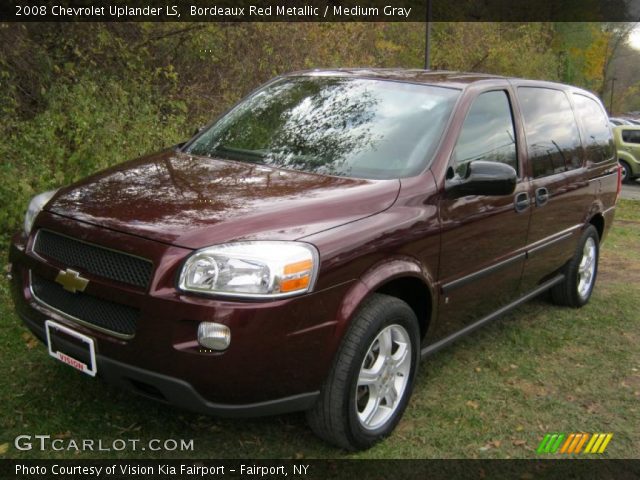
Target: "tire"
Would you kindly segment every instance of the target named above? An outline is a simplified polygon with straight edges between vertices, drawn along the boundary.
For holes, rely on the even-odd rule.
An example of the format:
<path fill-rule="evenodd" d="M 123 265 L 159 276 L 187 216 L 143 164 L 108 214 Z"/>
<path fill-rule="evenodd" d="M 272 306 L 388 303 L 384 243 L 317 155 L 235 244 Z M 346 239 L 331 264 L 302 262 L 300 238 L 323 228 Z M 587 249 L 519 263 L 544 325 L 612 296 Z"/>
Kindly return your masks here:
<path fill-rule="evenodd" d="M 629 165 L 624 161 L 620 160 L 619 162 L 622 168 L 622 177 L 621 179 L 622 183 L 626 183 L 631 182 L 632 178 L 632 173 Z"/>
<path fill-rule="evenodd" d="M 321 390 L 320 397 L 315 406 L 307 412 L 307 419 L 310 426 L 317 435 L 328 442 L 347 450 L 359 450 L 368 448 L 391 433 L 401 418 L 412 392 L 420 356 L 420 334 L 416 315 L 407 303 L 394 297 L 380 294 L 374 294 L 364 301 L 348 329 L 336 355 L 329 375 Z M 384 355 L 385 350 L 392 355 Z"/>
<path fill-rule="evenodd" d="M 589 225 L 583 233 L 579 242 L 578 247 L 572 259 L 567 263 L 563 269 L 565 279 L 551 289 L 551 293 L 553 302 L 559 305 L 580 308 L 588 302 L 592 294 L 595 284 L 598 270 L 599 248 L 599 235 L 596 229 L 593 225 Z"/>

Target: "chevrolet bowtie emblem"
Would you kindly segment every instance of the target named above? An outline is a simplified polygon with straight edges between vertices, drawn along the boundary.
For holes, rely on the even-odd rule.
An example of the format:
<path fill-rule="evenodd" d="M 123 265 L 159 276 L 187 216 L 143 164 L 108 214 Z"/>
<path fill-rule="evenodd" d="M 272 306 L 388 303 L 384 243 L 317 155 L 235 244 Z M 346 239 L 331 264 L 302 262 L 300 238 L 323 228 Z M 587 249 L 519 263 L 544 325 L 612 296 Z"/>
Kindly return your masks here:
<path fill-rule="evenodd" d="M 84 278 L 80 276 L 79 272 L 75 271 L 71 269 L 67 269 L 64 271 L 60 271 L 54 281 L 58 283 L 63 286 L 64 289 L 72 293 L 80 292 L 84 291 L 86 287 L 90 280 Z"/>

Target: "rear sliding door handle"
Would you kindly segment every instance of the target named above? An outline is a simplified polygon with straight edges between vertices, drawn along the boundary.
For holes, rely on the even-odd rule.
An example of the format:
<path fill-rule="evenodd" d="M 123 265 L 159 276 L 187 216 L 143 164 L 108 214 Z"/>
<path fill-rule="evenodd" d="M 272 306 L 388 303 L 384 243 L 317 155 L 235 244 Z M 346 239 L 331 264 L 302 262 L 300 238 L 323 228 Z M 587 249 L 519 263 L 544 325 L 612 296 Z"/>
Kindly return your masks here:
<path fill-rule="evenodd" d="M 529 200 L 529 196 L 527 192 L 520 192 L 522 193 L 518 193 L 515 197 L 514 203 L 516 212 L 521 212 L 529 208 L 530 203 Z"/>
<path fill-rule="evenodd" d="M 536 203 L 537 206 L 542 206 L 548 202 L 549 198 L 549 193 L 547 188 L 543 187 L 537 189 L 535 193 Z"/>

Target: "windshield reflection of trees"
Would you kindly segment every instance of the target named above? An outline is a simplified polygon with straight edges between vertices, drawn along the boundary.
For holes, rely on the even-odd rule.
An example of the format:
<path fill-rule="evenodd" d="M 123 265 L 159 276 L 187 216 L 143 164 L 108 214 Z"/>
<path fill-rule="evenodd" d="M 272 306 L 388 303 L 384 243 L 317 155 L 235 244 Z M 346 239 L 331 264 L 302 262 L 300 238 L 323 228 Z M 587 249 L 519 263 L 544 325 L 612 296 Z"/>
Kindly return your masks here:
<path fill-rule="evenodd" d="M 327 174 L 349 175 L 352 167 L 345 162 L 364 150 L 375 148 L 375 142 L 383 136 L 374 133 L 371 128 L 376 116 L 376 108 L 381 99 L 373 94 L 366 84 L 342 79 L 324 79 L 320 82 L 308 80 L 289 81 L 274 85 L 243 104 L 224 121 L 212 130 L 206 141 L 194 147 L 191 153 L 227 156 L 246 161 L 254 160 L 270 165 Z"/>

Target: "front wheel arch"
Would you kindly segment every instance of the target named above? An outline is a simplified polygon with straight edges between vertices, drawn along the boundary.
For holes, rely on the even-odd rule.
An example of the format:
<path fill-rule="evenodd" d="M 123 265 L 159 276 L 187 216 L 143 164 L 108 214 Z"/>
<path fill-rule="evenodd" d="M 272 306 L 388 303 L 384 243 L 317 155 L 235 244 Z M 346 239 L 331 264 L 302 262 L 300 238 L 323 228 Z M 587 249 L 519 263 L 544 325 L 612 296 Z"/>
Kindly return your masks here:
<path fill-rule="evenodd" d="M 342 338 L 347 330 L 354 316 L 362 304 L 372 295 L 380 293 L 392 296 L 408 303 L 415 313 L 418 319 L 422 338 L 426 336 L 436 317 L 437 300 L 437 290 L 433 287 L 434 279 L 428 269 L 415 258 L 406 256 L 398 256 L 373 265 L 356 280 L 342 299 L 336 318 L 336 326 L 333 336 L 333 341 L 330 351 L 334 355 Z M 422 294 L 425 301 L 422 305 L 418 303 Z M 410 288 L 405 290 L 401 286 Z"/>

